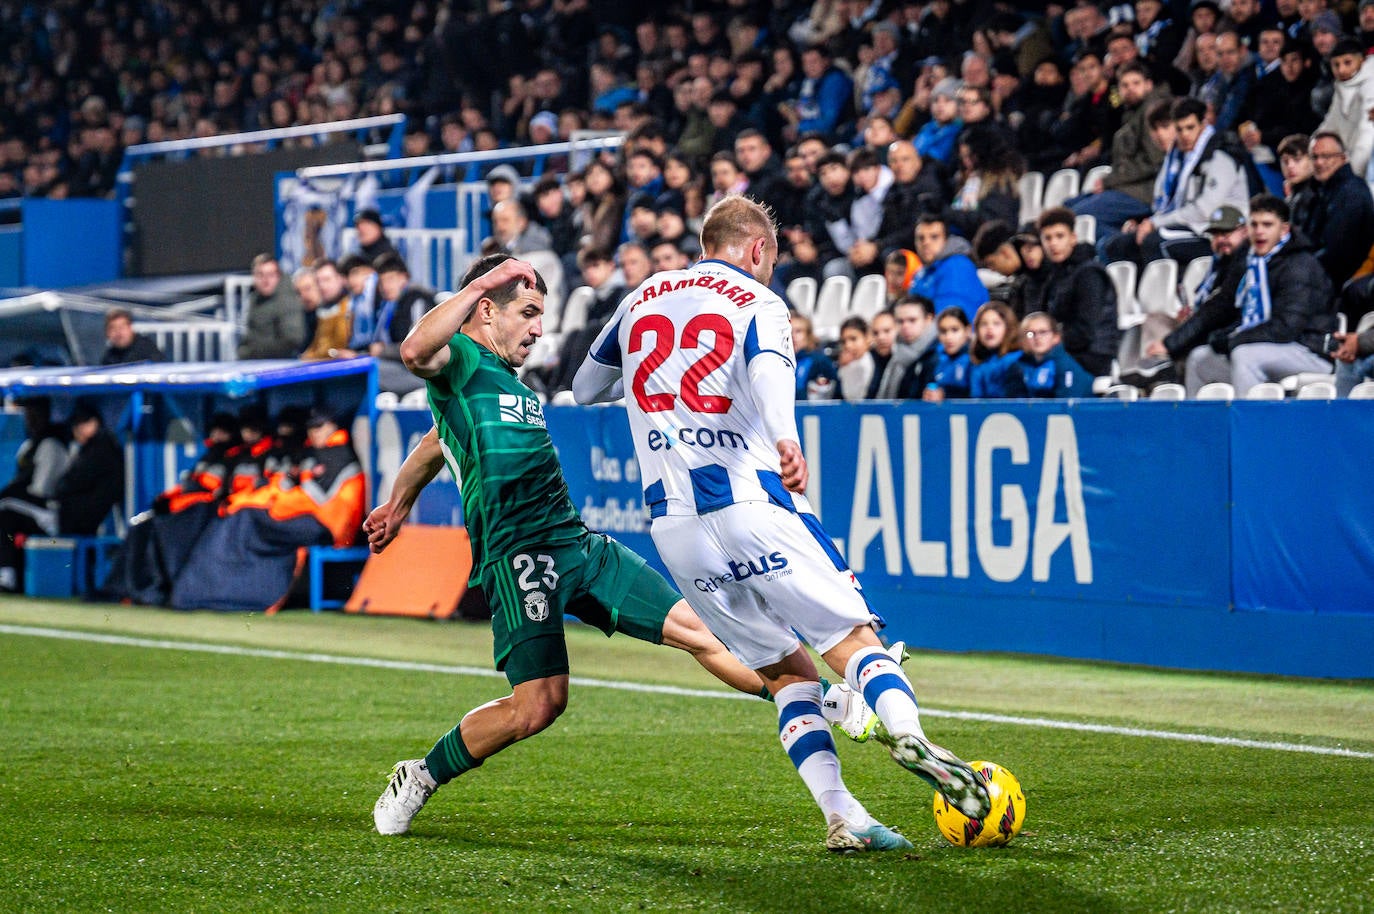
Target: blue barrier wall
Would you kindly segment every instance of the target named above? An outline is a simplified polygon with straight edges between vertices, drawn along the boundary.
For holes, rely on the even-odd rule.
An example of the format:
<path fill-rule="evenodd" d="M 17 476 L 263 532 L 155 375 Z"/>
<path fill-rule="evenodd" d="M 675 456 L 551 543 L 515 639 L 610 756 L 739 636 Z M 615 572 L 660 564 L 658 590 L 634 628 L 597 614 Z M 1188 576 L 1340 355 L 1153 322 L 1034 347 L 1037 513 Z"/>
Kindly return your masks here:
<path fill-rule="evenodd" d="M 121 254 L 122 208 L 117 201 L 84 199 L 52 200 L 25 197 L 22 208 L 23 238 L 22 242 L 23 284 L 49 288 L 104 281 L 120 277 L 122 270 Z"/>
<path fill-rule="evenodd" d="M 1177 667 L 1339 677 L 1374 677 L 1374 492 L 1360 486 L 1357 467 L 1374 442 L 1374 412 L 1363 403 L 1059 402 L 799 406 L 800 427 L 812 474 L 811 502 L 895 637 L 933 649 L 1030 652 Z M 622 408 L 545 408 L 575 500 L 590 526 L 612 533 L 637 550 L 656 557 L 642 512 L 643 492 Z"/>
<path fill-rule="evenodd" d="M 19 225 L 0 226 L 0 287 L 17 287 L 23 285 L 23 228 Z"/>

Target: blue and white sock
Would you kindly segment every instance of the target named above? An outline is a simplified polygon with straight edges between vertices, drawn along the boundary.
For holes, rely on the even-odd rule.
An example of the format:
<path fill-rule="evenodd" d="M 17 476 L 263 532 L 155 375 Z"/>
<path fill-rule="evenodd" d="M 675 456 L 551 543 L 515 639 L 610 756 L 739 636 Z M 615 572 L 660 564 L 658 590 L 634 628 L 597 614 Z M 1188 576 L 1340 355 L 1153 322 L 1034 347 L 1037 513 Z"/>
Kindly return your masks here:
<path fill-rule="evenodd" d="M 872 821 L 866 810 L 844 785 L 830 729 L 821 712 L 822 693 L 819 682 L 797 682 L 780 690 L 775 696 L 779 714 L 779 733 L 781 742 L 801 777 L 828 820 L 837 814 L 852 826 L 865 827 Z"/>
<path fill-rule="evenodd" d="M 845 671 L 846 681 L 874 710 L 888 732 L 895 736 L 914 735 L 925 738 L 913 689 L 902 668 L 878 646 L 861 649 L 851 656 Z"/>

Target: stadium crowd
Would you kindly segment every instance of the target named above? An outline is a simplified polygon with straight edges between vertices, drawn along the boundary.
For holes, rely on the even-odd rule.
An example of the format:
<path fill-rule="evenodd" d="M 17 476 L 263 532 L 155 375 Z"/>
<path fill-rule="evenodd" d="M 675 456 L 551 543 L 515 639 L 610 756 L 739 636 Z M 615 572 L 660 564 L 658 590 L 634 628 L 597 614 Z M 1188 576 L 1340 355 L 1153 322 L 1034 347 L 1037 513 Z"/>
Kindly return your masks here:
<path fill-rule="evenodd" d="M 796 321 L 799 396 L 916 397 L 1062 395 L 1109 371 L 1121 341 L 1109 261 L 1211 260 L 1199 295 L 1141 339 L 1137 380 L 1150 384 L 1196 361 L 1245 389 L 1295 371 L 1328 370 L 1334 356 L 1345 391 L 1369 373 L 1371 347 L 1355 331 L 1374 303 L 1369 253 L 1374 214 L 1366 173 L 1374 143 L 1374 0 L 1169 0 L 1033 5 L 987 2 L 861 0 L 678 2 L 644 13 L 629 3 L 558 0 L 471 3 L 213 2 L 8 3 L 0 27 L 10 54 L 0 65 L 0 195 L 108 195 L 125 145 L 400 112 L 410 117 L 406 154 L 494 149 L 562 139 L 579 126 L 627 131 L 623 154 L 529 184 L 508 164 L 443 177 L 488 180 L 493 200 L 491 250 L 553 252 L 570 288 L 584 283 L 595 290 L 584 332 L 567 336 L 543 383 L 551 394 L 566 386 L 579 354 L 622 291 L 653 271 L 695 258 L 694 231 L 712 201 L 741 190 L 772 207 L 782 234 L 778 289 L 797 277 L 888 275 L 888 314 L 842 327 L 840 340 L 816 340 L 802 315 Z M 394 348 L 395 331 L 427 307 L 423 295 L 378 297 L 380 260 L 319 265 L 295 280 L 305 304 L 306 328 L 259 336 L 323 357 Z M 1068 167 L 1087 177 L 1080 194 L 1020 225 L 1020 178 Z M 1094 217 L 1095 243 L 1077 238 L 1078 216 Z M 1249 225 L 1253 205 L 1275 233 Z M 321 326 L 347 344 L 318 339 Z M 1351 332 L 1338 333 L 1337 306 Z"/>

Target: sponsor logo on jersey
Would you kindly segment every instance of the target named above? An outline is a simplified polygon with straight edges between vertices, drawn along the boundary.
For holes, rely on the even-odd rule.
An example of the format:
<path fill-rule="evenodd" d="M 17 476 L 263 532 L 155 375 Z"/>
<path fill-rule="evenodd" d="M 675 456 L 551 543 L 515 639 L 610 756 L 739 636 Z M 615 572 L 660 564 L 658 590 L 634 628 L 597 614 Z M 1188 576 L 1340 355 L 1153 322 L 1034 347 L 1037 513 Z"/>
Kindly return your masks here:
<path fill-rule="evenodd" d="M 713 594 L 723 585 L 761 576 L 765 581 L 772 581 L 792 573 L 788 558 L 780 552 L 776 551 L 767 555 L 763 555 L 743 561 L 729 560 L 727 571 L 705 578 L 695 579 L 694 584 L 699 591 Z"/>
<path fill-rule="evenodd" d="M 498 405 L 501 422 L 507 422 L 545 427 L 545 420 L 537 397 L 503 393 L 498 395 Z"/>
<path fill-rule="evenodd" d="M 524 612 L 531 621 L 538 622 L 546 621 L 550 614 L 548 601 L 546 595 L 540 591 L 532 591 L 524 595 Z"/>
<path fill-rule="evenodd" d="M 677 444 L 706 449 L 749 450 L 745 436 L 733 431 L 704 428 L 682 428 L 661 432 L 656 429 L 650 431 L 646 441 L 650 451 L 669 450 Z"/>

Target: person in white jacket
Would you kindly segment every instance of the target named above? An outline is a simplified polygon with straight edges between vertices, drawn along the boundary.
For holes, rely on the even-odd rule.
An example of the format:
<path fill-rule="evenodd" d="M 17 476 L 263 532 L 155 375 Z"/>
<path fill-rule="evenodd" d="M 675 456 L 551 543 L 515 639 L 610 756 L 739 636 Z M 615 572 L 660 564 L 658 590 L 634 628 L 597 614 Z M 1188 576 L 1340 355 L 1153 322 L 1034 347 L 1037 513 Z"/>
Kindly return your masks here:
<path fill-rule="evenodd" d="M 1361 43 L 1352 37 L 1340 40 L 1333 50 L 1330 61 L 1335 83 L 1331 104 L 1317 132 L 1331 132 L 1339 136 L 1346 150 L 1349 164 L 1356 175 L 1369 179 L 1368 170 L 1374 145 L 1374 123 L 1370 119 L 1370 112 L 1374 107 L 1374 58 L 1366 58 Z"/>

